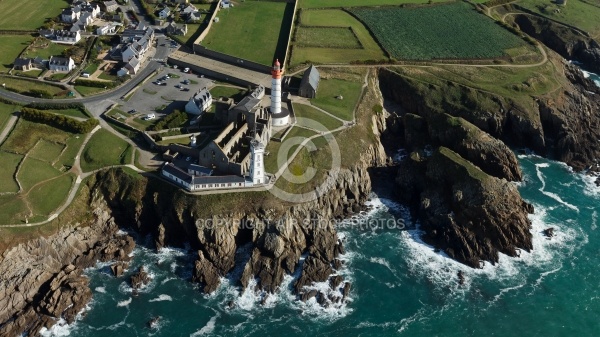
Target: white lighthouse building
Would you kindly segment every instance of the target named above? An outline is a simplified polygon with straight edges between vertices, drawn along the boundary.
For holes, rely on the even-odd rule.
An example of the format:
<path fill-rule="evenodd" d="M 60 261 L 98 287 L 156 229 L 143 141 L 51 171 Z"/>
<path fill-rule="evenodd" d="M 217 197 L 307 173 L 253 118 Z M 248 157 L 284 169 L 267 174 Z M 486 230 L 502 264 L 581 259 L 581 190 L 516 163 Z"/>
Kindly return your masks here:
<path fill-rule="evenodd" d="M 253 184 L 265 184 L 265 176 L 263 159 L 265 147 L 260 141 L 254 139 L 250 142 L 251 158 L 249 174 Z"/>
<path fill-rule="evenodd" d="M 284 126 L 289 124 L 289 111 L 286 109 L 281 107 L 282 85 L 282 79 L 283 71 L 280 64 L 277 59 L 274 64 L 271 72 L 272 76 L 271 97 L 271 104 L 270 109 L 272 124 L 274 126 Z"/>

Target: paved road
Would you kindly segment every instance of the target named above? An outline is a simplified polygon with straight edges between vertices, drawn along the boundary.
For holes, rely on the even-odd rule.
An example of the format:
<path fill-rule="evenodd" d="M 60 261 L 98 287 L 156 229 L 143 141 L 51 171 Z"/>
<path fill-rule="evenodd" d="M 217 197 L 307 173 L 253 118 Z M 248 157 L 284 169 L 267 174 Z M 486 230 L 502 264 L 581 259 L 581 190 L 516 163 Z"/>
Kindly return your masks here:
<path fill-rule="evenodd" d="M 7 122 L 5 127 L 0 134 L 0 144 L 2 144 L 16 123 L 19 117 L 13 114 L 9 119 Z"/>

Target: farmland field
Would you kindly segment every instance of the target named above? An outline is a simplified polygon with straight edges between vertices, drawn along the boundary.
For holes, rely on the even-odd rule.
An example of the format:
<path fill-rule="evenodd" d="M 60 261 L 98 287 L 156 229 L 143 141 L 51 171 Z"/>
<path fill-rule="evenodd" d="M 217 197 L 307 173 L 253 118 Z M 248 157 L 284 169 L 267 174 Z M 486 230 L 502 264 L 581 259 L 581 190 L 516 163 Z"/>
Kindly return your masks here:
<path fill-rule="evenodd" d="M 296 35 L 296 45 L 302 47 L 313 47 L 338 48 L 361 49 L 362 46 L 350 27 L 316 27 L 301 27 Z"/>
<path fill-rule="evenodd" d="M 429 0 L 299 0 L 298 8 L 322 8 L 345 7 L 371 6 L 390 5 L 413 4 L 425 4 L 429 2 Z M 433 0 L 433 2 L 445 2 L 449 0 Z"/>
<path fill-rule="evenodd" d="M 86 172 L 112 165 L 128 164 L 131 162 L 132 148 L 128 143 L 114 135 L 108 131 L 101 129 L 94 134 L 90 139 L 83 152 L 81 158 L 81 164 L 82 170 Z"/>
<path fill-rule="evenodd" d="M 43 25 L 46 19 L 56 17 L 61 13 L 62 9 L 68 7 L 69 3 L 63 0 L 48 0 L 44 1 L 34 0 L 9 1 L 5 0 L 0 2 L 0 13 L 3 13 L 0 17 L 0 29 L 5 30 L 34 30 Z"/>
<path fill-rule="evenodd" d="M 5 72 L 12 68 L 13 61 L 30 43 L 34 39 L 29 35 L 0 35 L 0 45 L 2 45 L 2 53 L 0 53 L 0 71 Z M 0 1 L 0 7 L 3 3 L 7 3 L 7 1 Z"/>
<path fill-rule="evenodd" d="M 245 59 L 265 65 L 271 65 L 275 58 L 283 59 L 286 51 L 288 33 L 291 28 L 291 21 L 293 13 L 293 5 L 280 2 L 245 1 L 236 4 L 234 8 L 224 9 L 219 12 L 218 16 L 220 21 L 213 24 L 208 35 L 200 44 L 208 49 Z"/>
<path fill-rule="evenodd" d="M 384 52 L 373 38 L 364 25 L 351 15 L 339 9 L 328 9 L 324 10 L 304 10 L 301 14 L 301 24 L 297 29 L 295 35 L 296 40 L 293 46 L 291 64 L 294 65 L 311 62 L 320 63 L 349 63 L 353 61 L 378 60 L 386 60 L 387 58 Z M 315 35 L 309 32 L 319 26 L 324 28 L 322 34 L 311 41 L 308 47 L 301 44 L 306 35 Z M 355 36 L 350 36 L 348 41 L 340 41 L 342 37 L 337 33 L 338 29 L 326 28 L 327 27 L 339 27 L 347 33 L 352 33 L 348 30 L 350 26 Z M 357 48 L 348 48 L 349 43 Z M 328 46 L 338 46 L 338 48 L 332 48 Z M 359 45 L 355 46 L 358 38 Z M 345 48 L 339 48 L 339 46 L 345 46 Z"/>
<path fill-rule="evenodd" d="M 434 6 L 409 8 L 390 8 L 380 9 L 374 8 L 352 9 L 352 12 L 364 22 L 391 56 L 397 59 L 422 60 L 447 59 L 489 59 L 507 56 L 506 50 L 527 45 L 522 39 L 503 28 L 487 17 L 475 11 L 473 7 L 466 3 L 461 2 Z"/>

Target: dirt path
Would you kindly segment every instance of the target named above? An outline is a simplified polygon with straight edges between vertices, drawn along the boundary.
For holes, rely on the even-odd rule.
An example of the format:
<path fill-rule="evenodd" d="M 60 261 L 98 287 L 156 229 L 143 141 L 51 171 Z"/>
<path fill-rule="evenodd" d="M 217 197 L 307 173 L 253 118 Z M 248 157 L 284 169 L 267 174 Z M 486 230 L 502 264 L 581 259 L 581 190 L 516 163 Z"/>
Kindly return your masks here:
<path fill-rule="evenodd" d="M 1 145 L 8 136 L 10 132 L 13 128 L 18 120 L 18 116 L 17 116 L 13 114 L 9 118 L 4 129 L 0 133 L 0 143 Z"/>

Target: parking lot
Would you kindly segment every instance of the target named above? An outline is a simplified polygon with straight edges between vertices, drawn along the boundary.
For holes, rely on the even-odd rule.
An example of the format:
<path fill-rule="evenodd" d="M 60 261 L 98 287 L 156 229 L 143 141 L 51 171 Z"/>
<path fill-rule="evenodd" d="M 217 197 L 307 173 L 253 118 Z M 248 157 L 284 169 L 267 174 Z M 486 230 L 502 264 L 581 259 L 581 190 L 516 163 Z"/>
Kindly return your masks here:
<path fill-rule="evenodd" d="M 176 109 L 184 110 L 185 105 L 193 95 L 199 90 L 205 87 L 211 88 L 214 84 L 213 81 L 199 76 L 195 74 L 186 74 L 180 69 L 168 68 L 166 65 L 163 70 L 157 75 L 153 77 L 141 86 L 129 100 L 123 103 L 120 109 L 124 111 L 136 110 L 136 114 L 143 115 L 154 113 L 158 119 L 170 113 Z M 157 82 L 162 78 L 170 74 L 171 78 L 160 81 L 164 85 L 158 85 Z M 183 84 L 187 80 L 189 84 Z"/>

